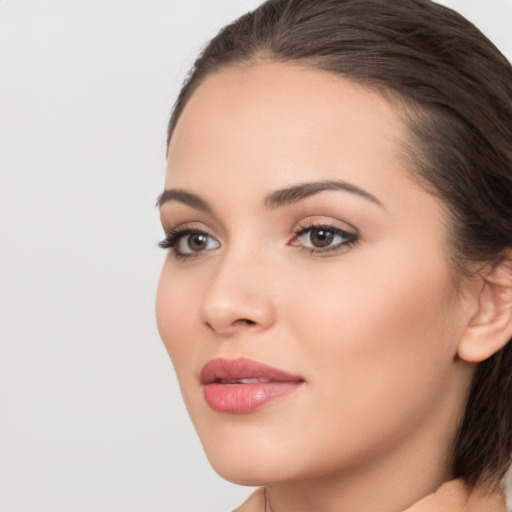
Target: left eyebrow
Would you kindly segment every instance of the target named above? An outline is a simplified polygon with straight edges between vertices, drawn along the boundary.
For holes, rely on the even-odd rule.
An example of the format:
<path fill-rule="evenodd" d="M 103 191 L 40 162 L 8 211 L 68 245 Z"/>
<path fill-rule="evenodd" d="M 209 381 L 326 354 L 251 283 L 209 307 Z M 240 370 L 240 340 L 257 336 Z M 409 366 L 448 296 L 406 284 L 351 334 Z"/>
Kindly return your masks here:
<path fill-rule="evenodd" d="M 306 183 L 278 190 L 268 195 L 265 199 L 265 205 L 269 208 L 273 209 L 298 202 L 306 198 L 324 191 L 341 190 L 357 195 L 370 201 L 382 207 L 384 207 L 381 201 L 368 192 L 354 185 L 347 182 L 326 180 L 317 182 Z"/>

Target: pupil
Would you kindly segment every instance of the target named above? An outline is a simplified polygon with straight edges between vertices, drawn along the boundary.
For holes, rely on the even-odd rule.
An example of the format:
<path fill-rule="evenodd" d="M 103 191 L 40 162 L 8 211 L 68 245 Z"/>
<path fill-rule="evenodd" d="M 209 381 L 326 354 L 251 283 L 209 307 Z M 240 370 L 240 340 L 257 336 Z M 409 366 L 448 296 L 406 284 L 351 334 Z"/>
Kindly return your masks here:
<path fill-rule="evenodd" d="M 194 234 L 196 235 L 191 235 L 189 238 L 188 244 L 191 250 L 196 251 L 198 251 L 203 250 L 207 243 L 207 238 L 205 235 L 201 234 Z"/>
<path fill-rule="evenodd" d="M 323 247 L 327 246 L 332 242 L 333 236 L 332 232 L 324 229 L 317 229 L 312 231 L 311 236 L 311 241 L 315 247 Z"/>

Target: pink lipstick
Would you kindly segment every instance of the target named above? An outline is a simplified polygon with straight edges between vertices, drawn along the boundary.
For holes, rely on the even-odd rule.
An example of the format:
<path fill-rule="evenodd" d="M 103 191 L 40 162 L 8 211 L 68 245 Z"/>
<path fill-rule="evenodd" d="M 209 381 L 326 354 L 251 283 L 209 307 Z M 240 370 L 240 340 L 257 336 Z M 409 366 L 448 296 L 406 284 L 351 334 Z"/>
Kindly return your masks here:
<path fill-rule="evenodd" d="M 216 358 L 205 364 L 200 373 L 200 380 L 204 387 L 205 400 L 212 409 L 218 412 L 224 413 L 241 414 L 251 412 L 270 402 L 288 395 L 302 386 L 305 381 L 302 377 L 290 374 L 262 363 L 246 359 L 228 359 Z"/>

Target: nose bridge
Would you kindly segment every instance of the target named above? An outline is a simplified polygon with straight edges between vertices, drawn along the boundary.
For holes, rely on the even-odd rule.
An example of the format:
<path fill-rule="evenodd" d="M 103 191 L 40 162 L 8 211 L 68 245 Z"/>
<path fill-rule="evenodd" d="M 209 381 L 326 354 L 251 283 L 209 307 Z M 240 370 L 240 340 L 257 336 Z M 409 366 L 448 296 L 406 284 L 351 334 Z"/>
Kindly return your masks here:
<path fill-rule="evenodd" d="M 269 278 L 270 269 L 258 252 L 254 250 L 248 250 L 250 246 L 246 245 L 245 250 L 242 247 L 227 249 L 219 260 L 203 299 L 201 312 L 204 321 L 210 328 L 219 333 L 229 334 L 243 328 L 262 329 L 270 327 L 275 322 L 275 305 L 272 299 Z"/>

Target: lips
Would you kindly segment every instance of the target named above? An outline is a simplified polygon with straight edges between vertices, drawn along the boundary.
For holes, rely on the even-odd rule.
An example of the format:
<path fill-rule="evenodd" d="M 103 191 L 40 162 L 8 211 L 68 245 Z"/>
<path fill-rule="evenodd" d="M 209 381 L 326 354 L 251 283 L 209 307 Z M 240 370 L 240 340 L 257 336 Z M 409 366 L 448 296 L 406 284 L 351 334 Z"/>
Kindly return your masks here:
<path fill-rule="evenodd" d="M 210 361 L 202 368 L 200 375 L 200 381 L 204 388 L 204 396 L 207 403 L 213 410 L 223 413 L 240 414 L 251 412 L 262 407 L 270 402 L 286 396 L 298 389 L 304 384 L 304 379 L 299 376 L 290 374 L 279 369 L 254 361 L 246 359 L 226 359 L 218 358 Z"/>

